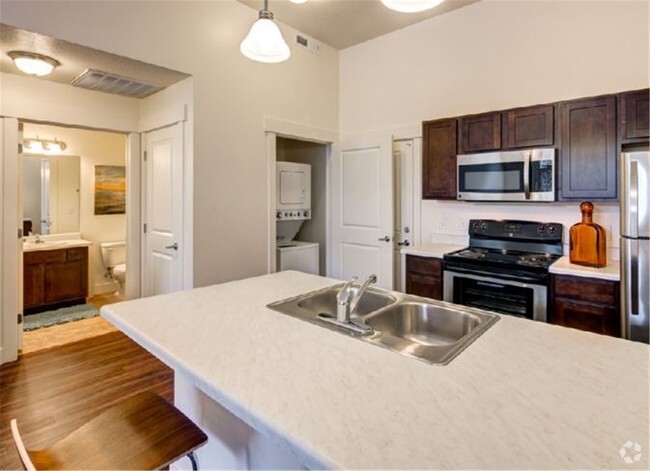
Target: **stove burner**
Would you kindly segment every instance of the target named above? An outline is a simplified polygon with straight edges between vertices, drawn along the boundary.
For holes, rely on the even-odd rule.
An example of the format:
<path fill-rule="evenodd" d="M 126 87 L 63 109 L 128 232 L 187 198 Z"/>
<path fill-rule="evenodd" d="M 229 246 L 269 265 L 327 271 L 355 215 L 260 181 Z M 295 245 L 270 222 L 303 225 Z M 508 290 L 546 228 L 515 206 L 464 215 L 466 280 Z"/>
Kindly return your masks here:
<path fill-rule="evenodd" d="M 531 266 L 544 266 L 548 264 L 551 258 L 548 254 L 524 254 L 519 256 L 516 263 L 520 265 Z"/>
<path fill-rule="evenodd" d="M 470 259 L 481 259 L 485 258 L 487 251 L 486 249 L 476 248 L 469 248 L 457 253 L 459 257 Z"/>

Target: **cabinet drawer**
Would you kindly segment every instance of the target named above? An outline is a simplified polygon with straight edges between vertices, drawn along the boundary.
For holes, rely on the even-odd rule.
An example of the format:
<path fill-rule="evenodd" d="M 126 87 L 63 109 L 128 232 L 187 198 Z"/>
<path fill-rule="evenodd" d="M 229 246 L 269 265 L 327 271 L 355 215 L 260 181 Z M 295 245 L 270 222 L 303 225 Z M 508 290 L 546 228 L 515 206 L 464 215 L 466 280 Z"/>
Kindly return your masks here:
<path fill-rule="evenodd" d="M 49 250 L 30 252 L 25 252 L 23 257 L 24 259 L 24 264 L 29 265 L 37 264 L 56 263 L 60 263 L 65 262 L 66 258 L 66 252 L 65 248 L 60 250 Z"/>
<path fill-rule="evenodd" d="M 567 298 L 580 301 L 596 303 L 608 306 L 618 307 L 619 301 L 619 282 L 580 277 L 566 276 L 553 276 L 553 295 L 557 298 Z"/>
<path fill-rule="evenodd" d="M 87 258 L 87 247 L 83 247 L 79 248 L 75 248 L 69 249 L 67 251 L 67 259 L 68 261 L 79 260 L 83 260 Z"/>
<path fill-rule="evenodd" d="M 418 256 L 406 255 L 406 273 L 417 273 L 425 275 L 440 277 L 442 276 L 442 260 L 435 258 L 422 257 Z"/>
<path fill-rule="evenodd" d="M 554 324 L 611 336 L 619 337 L 621 329 L 620 311 L 611 305 L 611 307 L 575 301 L 561 299 L 557 299 L 553 305 L 553 310 L 552 323 Z"/>
<path fill-rule="evenodd" d="M 438 277 L 420 275 L 411 273 L 406 273 L 406 293 L 438 300 L 442 300 L 442 278 Z"/>

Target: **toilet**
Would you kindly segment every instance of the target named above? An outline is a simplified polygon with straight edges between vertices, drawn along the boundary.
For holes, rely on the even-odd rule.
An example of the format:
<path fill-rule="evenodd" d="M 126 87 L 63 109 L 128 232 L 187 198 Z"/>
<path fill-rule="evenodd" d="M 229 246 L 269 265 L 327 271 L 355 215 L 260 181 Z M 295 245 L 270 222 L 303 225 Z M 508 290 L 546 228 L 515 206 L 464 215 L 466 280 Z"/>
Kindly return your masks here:
<path fill-rule="evenodd" d="M 126 241 L 117 241 L 115 242 L 106 242 L 100 243 L 100 248 L 103 262 L 112 278 L 119 283 L 119 295 L 124 298 L 125 294 L 126 270 Z"/>

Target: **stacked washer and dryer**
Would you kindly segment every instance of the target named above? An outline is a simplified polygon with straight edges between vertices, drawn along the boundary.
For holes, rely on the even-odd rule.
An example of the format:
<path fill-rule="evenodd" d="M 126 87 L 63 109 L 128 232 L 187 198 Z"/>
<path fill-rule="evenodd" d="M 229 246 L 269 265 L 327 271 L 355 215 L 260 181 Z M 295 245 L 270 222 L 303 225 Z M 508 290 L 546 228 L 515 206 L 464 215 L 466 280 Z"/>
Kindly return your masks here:
<path fill-rule="evenodd" d="M 277 271 L 288 270 L 294 270 L 319 275 L 319 243 L 313 242 L 299 241 L 295 239 L 304 222 L 311 219 L 312 215 L 311 206 L 311 166 L 307 164 L 302 164 L 287 162 L 276 162 L 276 253 Z"/>

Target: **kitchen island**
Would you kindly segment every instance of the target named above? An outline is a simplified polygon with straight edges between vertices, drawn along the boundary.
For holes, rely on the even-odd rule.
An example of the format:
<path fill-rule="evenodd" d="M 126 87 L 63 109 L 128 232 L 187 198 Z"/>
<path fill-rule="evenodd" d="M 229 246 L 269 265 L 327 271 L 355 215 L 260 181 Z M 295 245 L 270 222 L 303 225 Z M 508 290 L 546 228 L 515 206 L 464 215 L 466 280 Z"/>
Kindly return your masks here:
<path fill-rule="evenodd" d="M 502 318 L 447 366 L 431 365 L 270 310 L 268 303 L 335 284 L 336 280 L 294 272 L 280 273 L 102 307 L 101 314 L 175 371 L 175 403 L 209 434 L 210 442 L 198 452 L 201 468 L 262 468 L 523 469 L 596 469 L 609 468 L 648 469 L 649 349 L 647 345 L 507 316 Z M 634 461 L 628 466 L 619 452 L 627 441 L 645 447 L 637 462 L 634 450 L 624 449 Z"/>

